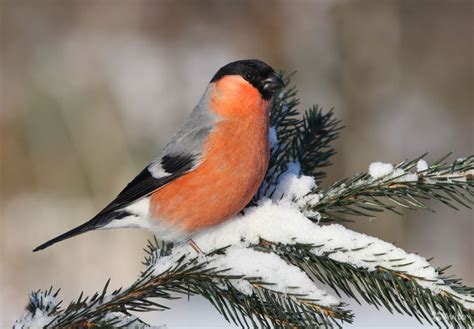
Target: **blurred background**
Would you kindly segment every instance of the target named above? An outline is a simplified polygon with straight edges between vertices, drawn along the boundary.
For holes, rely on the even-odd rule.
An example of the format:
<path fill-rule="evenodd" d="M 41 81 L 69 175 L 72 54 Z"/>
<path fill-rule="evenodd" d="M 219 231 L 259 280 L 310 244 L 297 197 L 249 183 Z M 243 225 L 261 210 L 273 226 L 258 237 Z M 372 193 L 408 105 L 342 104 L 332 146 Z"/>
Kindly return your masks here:
<path fill-rule="evenodd" d="M 302 110 L 316 103 L 328 110 L 332 107 L 347 127 L 336 144 L 337 153 L 325 184 L 367 169 L 372 161 L 396 162 L 428 151 L 431 162 L 452 150 L 454 157 L 473 154 L 473 89 L 474 63 L 473 1 L 387 1 L 383 0 L 295 1 L 69 1 L 1 0 L 0 97 L 0 145 L 1 185 L 0 194 L 0 327 L 8 327 L 21 315 L 30 291 L 51 286 L 62 287 L 61 297 L 68 301 L 84 291 L 87 295 L 102 287 L 108 277 L 112 277 L 111 287 L 128 285 L 141 269 L 142 249 L 149 234 L 140 230 L 117 230 L 88 233 L 36 254 L 30 251 L 40 243 L 89 219 L 158 153 L 196 103 L 214 72 L 229 61 L 245 58 L 259 58 L 286 72 L 297 71 L 292 82 L 298 87 Z M 463 278 L 467 284 L 474 285 L 473 244 L 474 223 L 472 211 L 463 210 L 458 212 L 435 205 L 436 213 L 412 212 L 403 218 L 387 216 L 371 221 L 361 219 L 350 227 L 395 243 L 409 251 L 435 257 L 434 265 L 453 264 L 451 272 Z M 201 298 L 185 299 L 172 303 L 173 311 L 147 315 L 143 318 L 154 324 L 168 324 L 169 328 L 188 328 L 194 326 L 232 328 Z M 354 327 L 417 327 L 417 320 L 393 315 L 364 306 L 357 307 Z"/>

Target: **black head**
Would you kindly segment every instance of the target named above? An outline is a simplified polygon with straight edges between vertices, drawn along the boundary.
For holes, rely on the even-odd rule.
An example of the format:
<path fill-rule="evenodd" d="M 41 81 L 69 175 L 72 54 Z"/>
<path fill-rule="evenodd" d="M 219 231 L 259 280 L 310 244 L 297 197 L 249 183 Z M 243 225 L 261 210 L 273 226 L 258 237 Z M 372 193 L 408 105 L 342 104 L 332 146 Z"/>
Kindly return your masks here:
<path fill-rule="evenodd" d="M 273 96 L 274 92 L 284 87 L 284 83 L 280 76 L 276 74 L 272 67 L 259 60 L 239 60 L 228 64 L 219 69 L 212 79 L 211 82 L 217 81 L 223 77 L 229 75 L 239 75 L 259 90 L 264 99 L 268 100 Z"/>

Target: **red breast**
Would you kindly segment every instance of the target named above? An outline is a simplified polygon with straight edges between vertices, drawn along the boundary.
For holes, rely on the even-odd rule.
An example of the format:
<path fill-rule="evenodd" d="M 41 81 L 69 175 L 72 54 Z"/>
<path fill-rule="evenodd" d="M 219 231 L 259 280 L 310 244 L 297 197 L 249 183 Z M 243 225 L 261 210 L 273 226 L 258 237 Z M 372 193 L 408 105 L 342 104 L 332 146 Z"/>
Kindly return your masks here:
<path fill-rule="evenodd" d="M 269 156 L 268 131 L 269 119 L 268 110 L 269 102 L 263 99 L 256 88 L 239 76 L 232 75 L 225 77 L 214 83 L 214 89 L 210 94 L 209 109 L 215 113 L 219 118 L 218 122 L 209 135 L 203 146 L 203 154 L 200 165 L 196 169 L 166 185 L 152 195 L 150 206 L 150 215 L 159 222 L 163 221 L 167 224 L 177 225 L 181 229 L 191 233 L 220 223 L 236 214 L 246 206 L 256 192 L 263 180 L 268 166 Z"/>

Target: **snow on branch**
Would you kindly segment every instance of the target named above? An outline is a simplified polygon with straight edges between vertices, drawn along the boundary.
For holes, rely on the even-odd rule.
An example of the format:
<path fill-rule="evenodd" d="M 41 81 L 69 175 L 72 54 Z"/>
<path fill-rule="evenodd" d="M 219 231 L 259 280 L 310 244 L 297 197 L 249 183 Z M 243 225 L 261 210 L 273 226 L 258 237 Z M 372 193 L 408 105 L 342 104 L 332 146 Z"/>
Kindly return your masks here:
<path fill-rule="evenodd" d="M 433 294 L 449 294 L 467 309 L 474 309 L 474 299 L 469 296 L 460 294 L 450 287 L 439 275 L 435 268 L 431 267 L 425 258 L 405 251 L 379 239 L 349 230 L 338 224 L 323 226 L 317 225 L 301 214 L 296 205 L 285 200 L 276 203 L 270 200 L 264 200 L 259 206 L 247 209 L 243 216 L 239 216 L 230 222 L 217 228 L 213 232 L 209 232 L 196 236 L 194 240 L 206 253 L 230 245 L 231 250 L 247 248 L 259 245 L 263 241 L 284 246 L 305 245 L 307 250 L 315 256 L 323 256 L 338 262 L 349 264 L 357 268 L 361 268 L 371 271 L 383 269 L 409 276 L 422 287 L 431 290 Z M 239 268 L 239 262 L 230 261 L 229 265 L 233 264 L 233 271 L 242 273 L 252 266 L 247 260 L 252 258 L 246 257 L 241 259 L 243 267 Z M 304 281 L 300 280 L 304 291 L 309 292 L 311 287 L 304 287 Z M 269 273 L 271 278 L 278 279 L 280 274 Z M 258 264 L 257 270 L 265 265 L 263 259 Z M 282 279 L 291 277 L 281 271 Z M 283 263 L 278 265 L 274 268 L 284 269 Z M 299 178 L 304 181 L 304 177 Z"/>
<path fill-rule="evenodd" d="M 445 286 L 456 293 L 441 292 L 437 294 L 419 284 L 422 279 L 406 273 L 402 270 L 395 270 L 382 267 L 377 267 L 373 270 L 363 267 L 357 267 L 348 263 L 337 261 L 325 256 L 317 256 L 312 252 L 313 246 L 297 245 L 290 247 L 280 245 L 268 244 L 265 248 L 269 248 L 294 264 L 304 269 L 318 280 L 332 288 L 339 296 L 341 291 L 358 302 L 361 296 L 366 303 L 373 305 L 377 308 L 383 307 L 392 312 L 404 313 L 415 317 L 421 322 L 425 321 L 431 324 L 438 325 L 442 324 L 446 327 L 473 327 L 473 314 L 472 309 L 466 309 L 464 305 L 472 307 L 473 295 L 472 289 L 461 284 L 460 280 L 446 277 L 443 269 L 436 269 L 438 280 Z M 458 296 L 462 296 L 461 303 Z"/>
<path fill-rule="evenodd" d="M 329 286 L 339 297 L 341 292 L 358 301 L 360 297 L 369 304 L 406 314 L 439 326 L 470 327 L 474 325 L 474 289 L 463 285 L 460 280 L 445 275 L 446 268 L 435 268 L 424 258 L 376 238 L 352 231 L 336 223 L 328 225 L 322 222 L 344 221 L 356 216 L 371 216 L 386 209 L 401 215 L 399 207 L 410 209 L 430 209 L 425 201 L 434 199 L 454 208 L 459 204 L 468 207 L 472 204 L 474 157 L 462 158 L 450 163 L 444 158 L 429 165 L 421 157 L 395 165 L 377 162 L 370 165 L 368 172 L 335 183 L 327 189 L 318 187 L 318 180 L 324 177 L 323 167 L 330 165 L 330 158 L 335 152 L 331 145 L 342 127 L 331 111 L 326 113 L 315 107 L 306 112 L 302 117 L 298 115 L 295 89 L 291 88 L 281 93 L 272 103 L 270 135 L 271 151 L 269 170 L 258 193 L 242 213 L 222 225 L 192 237 L 202 254 L 185 242 L 177 245 L 149 243 L 144 263 L 145 269 L 129 287 L 109 292 L 107 283 L 102 291 L 90 297 L 81 296 L 63 309 L 53 290 L 32 293 L 24 315 L 15 324 L 16 328 L 37 326 L 54 327 L 75 327 L 132 325 L 143 329 L 148 326 L 130 313 L 168 309 L 165 301 L 187 295 L 202 295 L 229 321 L 241 327 L 339 327 L 353 319 L 353 315 L 345 304 L 322 288 L 321 284 Z"/>
<path fill-rule="evenodd" d="M 474 181 L 473 177 L 474 169 L 474 157 L 460 158 L 452 162 L 445 161 L 449 155 L 429 165 L 422 159 L 426 154 L 418 158 L 404 161 L 396 165 L 378 162 L 372 163 L 369 167 L 368 173 L 359 174 L 352 178 L 340 180 L 326 190 L 315 190 L 301 201 L 305 202 L 302 210 L 306 213 L 319 212 L 323 221 L 347 221 L 352 216 L 363 216 L 374 217 L 374 213 L 386 210 L 402 215 L 399 208 L 412 209 L 424 209 L 433 211 L 426 201 L 431 200 L 436 200 L 456 210 L 461 206 L 471 208 L 474 198 Z"/>
<path fill-rule="evenodd" d="M 80 297 L 64 309 L 59 308 L 59 302 L 48 309 L 43 307 L 29 308 L 16 324 L 16 328 L 30 327 L 38 324 L 47 327 L 114 325 L 118 323 L 129 325 L 139 320 L 128 313 L 134 311 L 149 311 L 166 309 L 160 300 L 179 298 L 175 295 L 192 295 L 199 294 L 208 299 L 227 320 L 243 327 L 266 326 L 301 326 L 316 327 L 339 319 L 348 321 L 352 318 L 350 312 L 341 308 L 343 304 L 317 287 L 301 270 L 284 262 L 276 255 L 243 248 L 228 248 L 217 245 L 211 250 L 206 249 L 207 255 L 197 255 L 195 250 L 185 243 L 172 248 L 159 249 L 156 244 L 150 244 L 146 261 L 146 268 L 129 288 L 107 293 L 107 284 L 103 291 L 89 298 Z M 43 295 L 49 300 L 55 301 L 56 294 L 51 297 L 51 291 Z M 32 295 L 33 302 L 39 299 L 38 295 Z M 278 276 L 273 271 L 282 271 Z M 145 325 L 139 321 L 140 327 Z"/>

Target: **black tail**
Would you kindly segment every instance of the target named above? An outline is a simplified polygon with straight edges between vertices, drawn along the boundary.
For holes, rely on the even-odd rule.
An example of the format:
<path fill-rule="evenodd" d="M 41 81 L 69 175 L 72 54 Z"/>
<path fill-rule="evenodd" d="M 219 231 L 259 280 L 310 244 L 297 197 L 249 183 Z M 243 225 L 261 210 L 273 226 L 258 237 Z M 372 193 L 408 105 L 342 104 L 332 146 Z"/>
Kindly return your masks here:
<path fill-rule="evenodd" d="M 56 243 L 72 237 L 104 226 L 111 222 L 114 219 L 120 219 L 130 214 L 125 211 L 113 211 L 106 213 L 100 213 L 96 216 L 87 222 L 50 240 L 33 249 L 33 253 L 34 252 L 44 249 Z"/>
<path fill-rule="evenodd" d="M 97 220 L 95 218 L 83 224 L 52 239 L 42 244 L 34 249 L 33 248 L 33 252 L 35 252 L 46 248 L 56 243 L 72 237 L 100 227 L 96 225 Z"/>

